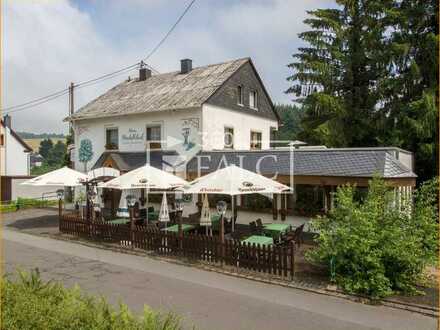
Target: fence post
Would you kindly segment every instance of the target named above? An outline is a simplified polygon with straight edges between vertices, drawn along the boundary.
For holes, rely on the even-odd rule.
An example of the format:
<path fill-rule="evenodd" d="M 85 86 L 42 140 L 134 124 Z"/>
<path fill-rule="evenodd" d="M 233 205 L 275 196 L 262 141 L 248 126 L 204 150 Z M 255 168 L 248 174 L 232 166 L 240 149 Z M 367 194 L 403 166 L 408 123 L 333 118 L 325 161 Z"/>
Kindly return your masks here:
<path fill-rule="evenodd" d="M 59 219 L 59 231 L 61 231 L 61 227 L 62 215 L 62 202 L 61 198 L 59 198 L 58 203 Z"/>
<path fill-rule="evenodd" d="M 128 209 L 129 207 L 130 226 L 130 233 L 131 245 L 131 249 L 134 249 L 134 225 L 133 210 L 133 206 L 129 206 Z"/>
<path fill-rule="evenodd" d="M 291 256 L 290 261 L 290 269 L 291 279 L 293 282 L 295 275 L 295 243 L 292 239 L 292 241 L 290 241 L 290 254 Z"/>

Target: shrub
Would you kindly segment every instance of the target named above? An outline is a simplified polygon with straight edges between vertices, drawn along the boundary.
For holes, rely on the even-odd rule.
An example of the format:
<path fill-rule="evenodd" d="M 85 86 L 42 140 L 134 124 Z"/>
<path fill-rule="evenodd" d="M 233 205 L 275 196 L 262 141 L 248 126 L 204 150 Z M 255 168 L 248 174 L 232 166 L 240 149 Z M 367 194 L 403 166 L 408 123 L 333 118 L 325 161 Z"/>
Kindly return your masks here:
<path fill-rule="evenodd" d="M 425 183 L 416 191 L 413 204 L 410 200 L 403 202 L 400 209 L 394 203 L 394 191 L 381 180 L 376 178 L 370 182 L 367 196 L 361 202 L 354 199 L 354 187 L 345 186 L 338 189 L 336 195 L 336 207 L 330 211 L 328 215 L 312 220 L 312 227 L 320 234 L 316 239 L 318 246 L 307 254 L 308 259 L 328 266 L 336 282 L 347 292 L 367 295 L 373 298 L 380 298 L 391 294 L 395 291 L 410 293 L 416 293 L 416 285 L 422 277 L 425 267 L 436 262 L 437 254 L 438 228 L 437 179 Z"/>
<path fill-rule="evenodd" d="M 16 281 L 4 277 L 1 283 L 2 287 L 2 328 L 12 330 L 17 329 L 85 329 L 89 330 L 112 329 L 160 329 L 165 330 L 180 329 L 179 321 L 177 317 L 171 314 L 163 315 L 146 307 L 140 317 L 132 314 L 125 304 L 120 304 L 119 309 L 112 308 L 103 298 L 97 298 L 83 294 L 78 287 L 66 289 L 60 283 L 52 282 L 45 282 L 41 279 L 37 270 L 30 273 L 19 272 Z"/>

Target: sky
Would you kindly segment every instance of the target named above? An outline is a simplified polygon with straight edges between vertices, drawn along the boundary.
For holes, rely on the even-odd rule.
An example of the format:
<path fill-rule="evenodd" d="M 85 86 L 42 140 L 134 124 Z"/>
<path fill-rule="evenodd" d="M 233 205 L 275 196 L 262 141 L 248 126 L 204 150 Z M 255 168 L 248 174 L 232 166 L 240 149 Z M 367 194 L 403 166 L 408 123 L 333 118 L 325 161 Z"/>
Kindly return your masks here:
<path fill-rule="evenodd" d="M 3 18 L 2 61 L 2 106 L 8 107 L 50 94 L 68 87 L 71 82 L 85 81 L 136 63 L 147 55 L 170 28 L 187 5 L 189 0 L 35 0 L 4 0 L 2 11 Z M 192 58 L 194 67 L 244 57 L 251 57 L 274 103 L 291 103 L 293 96 L 283 93 L 290 86 L 286 78 L 292 73 L 286 65 L 292 61 L 292 56 L 303 43 L 297 34 L 308 29 L 303 22 L 308 10 L 330 7 L 335 2 L 328 0 L 224 0 L 197 0 L 178 26 L 158 51 L 149 59 L 148 64 L 161 73 L 178 70 L 181 58 Z M 69 125 L 62 120 L 68 115 L 68 95 L 55 100 L 24 111 L 12 113 L 12 125 L 15 130 L 39 133 L 43 132 L 66 133 Z M 136 70 L 103 82 L 75 91 L 75 111 L 129 76 L 138 76 Z"/>

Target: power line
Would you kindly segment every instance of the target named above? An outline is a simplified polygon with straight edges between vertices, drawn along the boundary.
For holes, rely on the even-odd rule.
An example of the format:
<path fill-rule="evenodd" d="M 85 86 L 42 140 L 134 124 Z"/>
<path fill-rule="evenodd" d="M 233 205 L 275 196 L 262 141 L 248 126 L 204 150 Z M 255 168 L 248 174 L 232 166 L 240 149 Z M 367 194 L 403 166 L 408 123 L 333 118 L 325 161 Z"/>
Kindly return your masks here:
<path fill-rule="evenodd" d="M 60 96 L 65 94 L 62 93 L 67 92 L 68 92 L 68 88 L 66 88 L 62 90 L 36 99 L 31 101 L 29 101 L 19 105 L 12 106 L 2 109 L 3 111 L 8 110 L 12 110 L 18 108 L 40 101 L 44 100 L 51 97 L 59 95 Z"/>
<path fill-rule="evenodd" d="M 183 12 L 176 21 L 170 29 L 165 35 L 159 42 L 150 52 L 143 60 L 146 61 L 156 52 L 169 36 L 177 26 L 189 10 L 195 2 L 197 0 L 192 0 L 188 5 Z"/>
<path fill-rule="evenodd" d="M 180 22 L 190 9 L 196 0 L 192 0 L 185 9 L 172 26 L 164 36 L 158 43 L 148 54 L 142 61 L 136 63 L 113 72 L 85 81 L 74 84 L 74 87 L 79 88 L 87 87 L 108 79 L 110 79 L 133 70 L 138 67 L 141 63 L 143 61 L 147 61 L 162 45 L 171 34 Z M 53 100 L 66 94 L 69 93 L 69 88 L 67 88 L 62 90 L 36 99 L 20 104 L 0 109 L 7 114 L 11 113 L 25 110 Z M 150 69 L 154 72 L 160 73 L 150 65 L 143 63 Z"/>
<path fill-rule="evenodd" d="M 49 98 L 45 98 L 45 99 L 40 101 L 40 102 L 33 103 L 26 106 L 22 105 L 20 107 L 16 106 L 14 106 L 18 108 L 11 110 L 7 111 L 6 114 L 23 111 L 28 109 L 53 100 L 65 95 L 69 93 L 69 89 L 66 89 L 63 93 L 59 94 L 55 94 L 51 97 Z"/>

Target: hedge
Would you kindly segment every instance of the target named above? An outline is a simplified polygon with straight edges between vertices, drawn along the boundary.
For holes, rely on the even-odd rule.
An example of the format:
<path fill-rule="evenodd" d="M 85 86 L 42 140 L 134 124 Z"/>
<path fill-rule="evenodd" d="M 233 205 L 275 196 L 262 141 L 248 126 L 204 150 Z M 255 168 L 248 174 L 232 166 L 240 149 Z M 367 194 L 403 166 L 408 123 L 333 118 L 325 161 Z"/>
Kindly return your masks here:
<path fill-rule="evenodd" d="M 127 306 L 121 303 L 117 309 L 113 307 L 103 298 L 84 294 L 78 286 L 71 288 L 66 288 L 57 282 L 46 282 L 41 279 L 38 270 L 31 272 L 18 272 L 13 278 L 5 277 L 1 280 L 2 305 L 1 324 L 2 329 L 17 330 L 34 329 L 32 330 L 73 329 L 96 330 L 127 329 L 170 330 L 181 329 L 180 321 L 178 317 L 171 313 L 163 314 L 145 306 L 142 314 L 138 316 L 132 313 Z"/>

